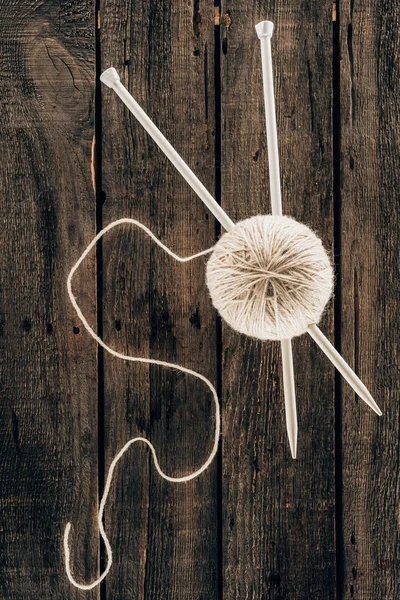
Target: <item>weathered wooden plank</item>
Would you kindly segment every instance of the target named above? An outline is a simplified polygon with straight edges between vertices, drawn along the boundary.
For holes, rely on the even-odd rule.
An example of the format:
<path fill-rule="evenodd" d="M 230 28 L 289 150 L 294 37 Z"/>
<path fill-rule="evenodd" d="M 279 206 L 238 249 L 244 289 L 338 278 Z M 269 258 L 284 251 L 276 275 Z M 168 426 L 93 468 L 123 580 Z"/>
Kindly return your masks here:
<path fill-rule="evenodd" d="M 399 479 L 398 433 L 400 424 L 399 401 L 398 321 L 400 224 L 397 215 L 400 178 L 399 135 L 399 8 L 396 2 L 377 3 L 355 0 L 340 3 L 341 61 L 341 225 L 342 349 L 344 355 L 370 389 L 384 413 L 381 418 L 376 417 L 345 384 L 342 389 L 343 415 L 343 532 L 341 597 L 362 600 L 373 598 L 392 599 L 400 596 L 400 547 L 398 531 L 399 515 Z"/>
<path fill-rule="evenodd" d="M 103 0 L 101 7 L 101 41 L 102 69 L 115 65 L 123 82 L 209 189 L 214 190 L 214 110 L 213 79 L 214 31 L 212 2 L 121 2 L 117 0 Z M 217 597 L 216 465 L 195 481 L 185 484 L 166 483 L 155 471 L 146 448 L 141 445 L 131 449 L 120 466 L 111 494 L 106 520 L 115 554 L 115 567 L 106 583 L 107 598 L 169 598 L 212 599 Z M 113 346 L 131 354 L 177 362 L 200 371 L 215 382 L 216 376 L 216 344 L 215 315 L 206 292 L 203 260 L 178 266 L 139 231 L 124 227 L 104 240 L 103 265 L 104 338 Z M 136 121 L 112 92 L 103 90 L 103 224 L 125 215 L 143 221 L 166 244 L 180 255 L 188 255 L 209 247 L 214 241 L 214 220 Z M 214 426 L 211 399 L 204 385 L 178 373 L 165 369 L 126 364 L 105 355 L 105 407 L 106 469 L 117 451 L 131 437 L 142 435 L 152 440 L 156 447 L 162 468 L 170 474 L 180 475 L 196 469 L 205 459 L 211 448 Z"/>
<path fill-rule="evenodd" d="M 334 384 L 333 369 L 310 340 L 304 336 L 293 341 L 299 421 L 298 460 L 292 461 L 286 435 L 279 344 L 261 343 L 237 334 L 223 326 L 223 464 L 224 598 L 281 599 L 335 598 L 334 499 Z M 254 26 L 261 20 L 269 18 L 276 26 L 273 42 L 274 75 L 282 179 L 284 212 L 311 226 L 323 239 L 327 248 L 333 249 L 331 77 L 332 43 L 331 2 L 312 4 L 294 2 L 224 3 L 221 16 L 222 158 L 222 205 L 234 221 L 270 211 L 260 49 Z M 333 339 L 333 311 L 331 306 L 320 327 Z"/>
<path fill-rule="evenodd" d="M 97 491 L 97 358 L 95 345 L 82 331 L 67 297 L 66 276 L 95 229 L 95 199 L 91 177 L 91 154 L 94 105 L 94 57 L 93 2 L 72 1 L 59 3 L 14 0 L 3 2 L 0 29 L 1 158 L 0 173 L 2 228 L 1 308 L 2 382 L 0 418 L 0 597 L 8 599 L 81 598 L 65 576 L 62 537 L 66 521 L 72 520 L 73 569 L 78 579 L 84 579 L 96 574 L 98 565 L 98 546 L 95 522 Z M 96 320 L 95 261 L 91 256 L 77 275 L 75 288 L 84 312 Z M 86 598 L 98 598 L 98 592 L 92 591 Z"/>

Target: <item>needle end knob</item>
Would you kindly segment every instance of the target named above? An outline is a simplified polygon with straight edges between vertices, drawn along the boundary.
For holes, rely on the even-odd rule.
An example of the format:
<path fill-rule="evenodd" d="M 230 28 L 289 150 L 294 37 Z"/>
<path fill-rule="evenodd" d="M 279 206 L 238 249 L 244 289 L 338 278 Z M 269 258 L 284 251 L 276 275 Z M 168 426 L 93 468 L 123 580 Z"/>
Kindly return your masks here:
<path fill-rule="evenodd" d="M 269 37 L 271 38 L 273 33 L 274 25 L 271 21 L 263 21 L 258 23 L 255 27 L 259 39 L 260 39 L 264 37 Z"/>
<path fill-rule="evenodd" d="M 106 85 L 111 88 L 114 88 L 115 83 L 116 83 L 121 80 L 120 79 L 119 75 L 114 67 L 111 67 L 106 70 L 100 75 L 100 80 Z"/>

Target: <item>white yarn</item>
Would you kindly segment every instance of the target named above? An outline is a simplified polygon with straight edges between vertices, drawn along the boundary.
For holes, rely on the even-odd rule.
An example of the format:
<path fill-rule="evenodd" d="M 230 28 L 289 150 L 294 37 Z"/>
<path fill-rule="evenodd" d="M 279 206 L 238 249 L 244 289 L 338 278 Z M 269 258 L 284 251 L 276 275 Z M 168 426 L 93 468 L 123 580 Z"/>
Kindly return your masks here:
<path fill-rule="evenodd" d="M 309 325 L 318 323 L 333 290 L 333 271 L 327 254 L 319 238 L 305 225 L 285 216 L 258 215 L 237 223 L 232 230 L 222 235 L 207 263 L 207 283 L 213 303 L 223 319 L 234 329 L 249 336 L 261 339 L 279 340 L 291 338 L 305 333 Z"/>
<path fill-rule="evenodd" d="M 107 564 L 102 574 L 92 583 L 82 584 L 76 581 L 71 573 L 69 539 L 71 523 L 67 524 L 64 533 L 65 567 L 69 581 L 77 588 L 83 590 L 93 589 L 106 577 L 112 565 L 112 550 L 103 525 L 103 515 L 115 468 L 120 459 L 134 442 L 142 442 L 148 445 L 151 451 L 155 467 L 160 476 L 170 482 L 187 482 L 197 477 L 209 467 L 217 453 L 220 433 L 220 404 L 215 388 L 205 376 L 178 364 L 128 355 L 115 351 L 98 336 L 86 320 L 72 292 L 72 279 L 80 265 L 102 236 L 116 226 L 123 224 L 133 224 L 143 230 L 153 241 L 178 262 L 186 262 L 212 252 L 206 271 L 207 283 L 214 306 L 226 322 L 234 329 L 249 336 L 261 339 L 281 339 L 290 338 L 304 333 L 309 325 L 318 322 L 332 293 L 333 285 L 333 271 L 328 257 L 319 238 L 305 225 L 283 216 L 264 215 L 252 217 L 236 224 L 233 229 L 223 235 L 214 247 L 188 257 L 179 257 L 163 244 L 146 226 L 134 219 L 122 218 L 111 223 L 97 234 L 72 268 L 68 276 L 67 287 L 70 300 L 83 326 L 97 343 L 112 355 L 123 360 L 158 365 L 178 370 L 198 378 L 208 386 L 213 396 L 215 407 L 215 430 L 213 447 L 208 458 L 198 470 L 185 476 L 173 477 L 163 472 L 159 464 L 154 446 L 145 437 L 136 437 L 128 441 L 114 458 L 109 468 L 98 514 L 98 529 L 107 551 Z"/>
<path fill-rule="evenodd" d="M 177 261 L 182 263 L 210 253 L 214 248 L 211 248 L 188 257 L 179 257 L 169 249 L 143 224 L 133 219 L 127 218 L 122 218 L 111 223 L 99 232 L 88 246 L 70 271 L 67 282 L 67 287 L 70 300 L 76 312 L 84 327 L 97 343 L 113 356 L 125 360 L 158 365 L 178 370 L 198 378 L 208 386 L 212 394 L 215 406 L 215 430 L 213 447 L 209 456 L 202 466 L 193 473 L 179 477 L 170 476 L 163 472 L 159 464 L 154 446 L 148 439 L 141 437 L 133 438 L 127 442 L 115 457 L 110 465 L 98 514 L 98 526 L 100 534 L 104 542 L 107 554 L 107 564 L 105 570 L 96 580 L 89 584 L 80 584 L 74 578 L 71 571 L 70 562 L 69 536 L 71 528 L 71 523 L 66 524 L 64 535 L 65 568 L 69 580 L 77 589 L 88 590 L 95 588 L 106 577 L 112 565 L 112 550 L 103 525 L 103 515 L 115 468 L 120 459 L 133 443 L 142 442 L 148 445 L 151 451 L 155 467 L 160 476 L 169 482 L 187 482 L 197 477 L 207 469 L 212 462 L 218 450 L 220 431 L 220 407 L 217 393 L 211 382 L 204 376 L 190 369 L 180 365 L 163 361 L 132 356 L 115 351 L 102 340 L 94 331 L 85 318 L 72 292 L 72 281 L 74 274 L 90 251 L 104 234 L 116 226 L 126 223 L 135 225 L 140 228 L 156 242 L 163 250 Z"/>

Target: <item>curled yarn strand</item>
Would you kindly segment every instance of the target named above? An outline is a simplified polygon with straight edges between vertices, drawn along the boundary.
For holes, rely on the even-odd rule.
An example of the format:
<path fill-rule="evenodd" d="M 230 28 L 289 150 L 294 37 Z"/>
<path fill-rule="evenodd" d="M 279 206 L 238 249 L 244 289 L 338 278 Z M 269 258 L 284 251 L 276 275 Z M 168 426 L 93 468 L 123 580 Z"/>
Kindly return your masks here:
<path fill-rule="evenodd" d="M 217 453 L 220 434 L 220 406 L 217 393 L 213 385 L 206 377 L 195 371 L 180 365 L 159 360 L 145 358 L 128 355 L 118 352 L 109 346 L 97 335 L 84 316 L 72 291 L 72 279 L 77 270 L 86 257 L 103 235 L 115 227 L 124 224 L 135 225 L 141 229 L 160 247 L 169 255 L 177 261 L 183 263 L 208 254 L 213 251 L 213 247 L 188 257 L 179 257 L 166 246 L 144 225 L 135 219 L 127 218 L 122 218 L 111 223 L 101 230 L 92 240 L 70 271 L 67 281 L 67 289 L 70 300 L 81 322 L 86 330 L 96 342 L 110 354 L 120 359 L 135 362 L 158 365 L 177 370 L 193 376 L 202 381 L 208 386 L 213 398 L 215 410 L 215 426 L 213 446 L 207 460 L 195 471 L 187 475 L 176 477 L 168 475 L 161 469 L 154 446 L 149 440 L 143 437 L 136 437 L 131 439 L 125 444 L 114 458 L 109 468 L 103 493 L 98 512 L 98 529 L 105 546 L 107 555 L 107 564 L 103 572 L 97 579 L 88 584 L 82 584 L 76 581 L 71 571 L 69 537 L 72 526 L 70 522 L 66 525 L 64 533 L 64 541 L 65 567 L 68 580 L 77 588 L 83 590 L 91 590 L 101 583 L 111 569 L 113 558 L 111 545 L 104 528 L 103 520 L 104 510 L 109 493 L 115 468 L 122 457 L 132 444 L 139 442 L 145 443 L 150 449 L 155 467 L 160 476 L 167 481 L 177 483 L 186 482 L 196 478 L 209 467 Z"/>

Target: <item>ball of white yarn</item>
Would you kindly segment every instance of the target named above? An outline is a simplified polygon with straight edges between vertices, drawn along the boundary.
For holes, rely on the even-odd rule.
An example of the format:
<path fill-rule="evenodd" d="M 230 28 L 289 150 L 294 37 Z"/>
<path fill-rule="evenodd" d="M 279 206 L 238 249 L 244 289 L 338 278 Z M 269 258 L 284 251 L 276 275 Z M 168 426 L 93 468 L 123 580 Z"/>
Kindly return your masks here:
<path fill-rule="evenodd" d="M 305 225 L 285 216 L 262 215 L 249 218 L 236 224 L 232 230 L 222 235 L 208 261 L 206 271 L 207 283 L 213 303 L 221 316 L 232 328 L 243 334 L 264 340 L 279 340 L 303 334 L 310 324 L 318 323 L 333 290 L 333 271 L 327 254 L 319 238 Z"/>

